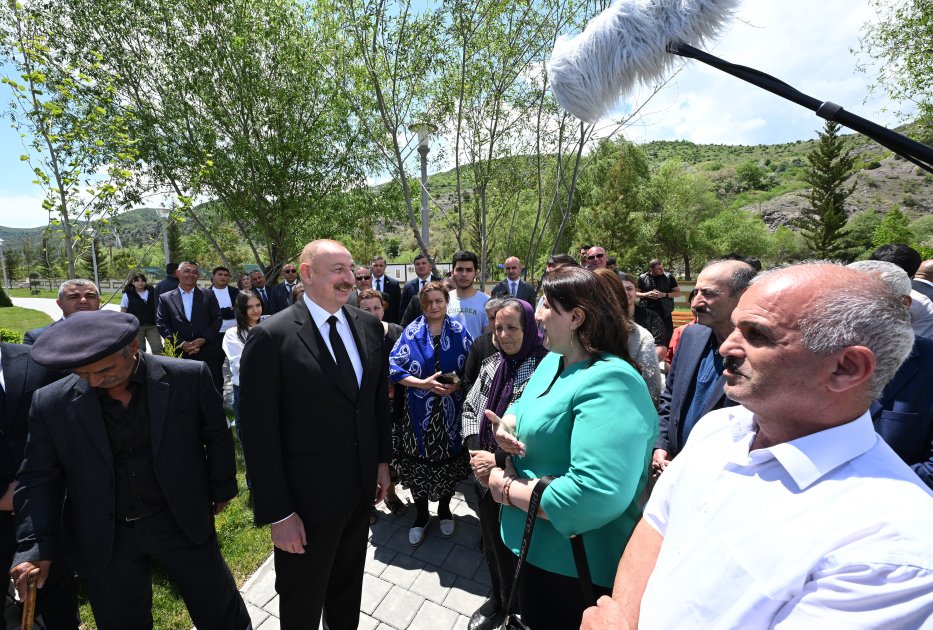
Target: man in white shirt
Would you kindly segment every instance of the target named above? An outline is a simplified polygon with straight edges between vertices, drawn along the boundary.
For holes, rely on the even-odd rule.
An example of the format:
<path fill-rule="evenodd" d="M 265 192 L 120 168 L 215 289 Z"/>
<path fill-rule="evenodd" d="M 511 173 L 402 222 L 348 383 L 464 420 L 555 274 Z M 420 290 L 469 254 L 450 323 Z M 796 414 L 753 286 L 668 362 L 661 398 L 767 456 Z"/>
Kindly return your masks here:
<path fill-rule="evenodd" d="M 882 628 L 918 628 L 933 615 L 933 495 L 874 431 L 868 410 L 911 349 L 913 336 L 906 307 L 879 279 L 833 264 L 791 266 L 756 277 L 732 314 L 735 330 L 722 344 L 728 396 L 742 405 L 710 413 L 659 481 L 620 561 L 612 598 L 603 598 L 585 614 L 583 628 L 767 628 L 771 627 Z"/>
<path fill-rule="evenodd" d="M 230 272 L 225 266 L 218 266 L 212 270 L 212 290 L 217 299 L 222 321 L 220 332 L 221 336 L 229 329 L 235 326 L 236 322 L 233 307 L 239 290 L 233 287 L 229 287 Z"/>
<path fill-rule="evenodd" d="M 504 267 L 507 278 L 494 286 L 491 292 L 491 297 L 504 297 L 509 296 L 518 298 L 527 302 L 531 305 L 535 306 L 536 291 L 532 285 L 522 280 L 521 277 L 522 266 L 519 257 L 511 256 L 505 260 Z"/>
<path fill-rule="evenodd" d="M 448 315 L 454 318 L 458 315 L 462 315 L 462 321 L 471 335 L 475 339 L 484 333 L 490 324 L 485 312 L 485 304 L 490 297 L 474 288 L 474 283 L 478 270 L 478 259 L 475 253 L 464 250 L 455 254 L 453 258 L 453 272 L 452 276 L 457 288 L 449 297 L 448 310 Z"/>

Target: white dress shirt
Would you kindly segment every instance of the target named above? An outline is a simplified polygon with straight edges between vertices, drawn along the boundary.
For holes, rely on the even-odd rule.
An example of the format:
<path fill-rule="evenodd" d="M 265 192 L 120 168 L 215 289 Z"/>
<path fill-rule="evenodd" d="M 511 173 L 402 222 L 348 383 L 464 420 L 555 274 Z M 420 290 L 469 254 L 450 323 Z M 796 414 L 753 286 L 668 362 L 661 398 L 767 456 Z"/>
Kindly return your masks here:
<path fill-rule="evenodd" d="M 915 290 L 911 290 L 911 294 L 912 302 L 910 308 L 910 314 L 912 326 L 916 335 L 933 338 L 933 301 L 920 292 Z"/>
<path fill-rule="evenodd" d="M 239 382 L 240 360 L 244 346 L 244 342 L 240 340 L 238 333 L 239 331 L 238 327 L 234 326 L 225 332 L 222 342 L 222 347 L 228 359 L 231 372 L 231 383 L 235 386 L 239 386 Z"/>
<path fill-rule="evenodd" d="M 211 288 L 214 294 L 217 299 L 219 308 L 232 308 L 233 306 L 230 297 L 229 289 L 227 287 L 219 288 L 212 286 Z M 234 317 L 233 319 L 223 319 L 219 332 L 223 334 L 228 330 L 236 326 L 236 321 Z"/>
<path fill-rule="evenodd" d="M 924 627 L 933 613 L 933 494 L 877 435 L 867 412 L 852 422 L 765 449 L 748 452 L 757 427 L 752 413 L 743 407 L 731 407 L 709 413 L 696 426 L 685 448 L 662 474 L 645 509 L 644 519 L 665 538 L 641 603 L 639 627 L 647 629 L 694 628 L 882 628 L 886 630 Z"/>
<path fill-rule="evenodd" d="M 320 331 L 326 346 L 332 357 L 336 360 L 329 336 L 330 332 L 330 325 L 327 320 L 332 315 L 336 316 L 338 321 L 337 328 L 338 333 L 347 351 L 357 379 L 357 385 L 361 383 L 363 369 L 359 351 L 343 310 L 339 310 L 335 313 L 330 313 L 312 301 L 307 295 L 303 294 L 304 301 L 308 308 L 313 321 Z"/>
<path fill-rule="evenodd" d="M 194 291 L 197 290 L 197 287 L 192 288 L 190 291 L 186 291 L 180 287 L 179 288 L 183 305 L 184 314 L 187 320 L 190 322 L 192 317 Z"/>

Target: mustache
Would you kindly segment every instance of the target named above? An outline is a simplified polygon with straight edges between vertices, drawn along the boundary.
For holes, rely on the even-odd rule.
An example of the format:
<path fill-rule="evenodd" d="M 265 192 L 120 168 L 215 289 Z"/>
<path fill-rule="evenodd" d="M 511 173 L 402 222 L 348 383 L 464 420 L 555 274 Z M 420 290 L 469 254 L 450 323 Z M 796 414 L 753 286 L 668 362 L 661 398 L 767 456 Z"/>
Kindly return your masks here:
<path fill-rule="evenodd" d="M 733 356 L 728 356 L 723 358 L 723 365 L 724 369 L 728 370 L 733 373 L 738 373 L 738 369 L 742 364 L 741 360 Z"/>
<path fill-rule="evenodd" d="M 693 307 L 692 309 L 695 313 L 700 314 L 700 313 L 707 314 L 709 313 L 709 309 L 706 307 Z"/>
<path fill-rule="evenodd" d="M 334 285 L 336 289 L 350 291 L 357 287 L 355 284 L 345 282 L 341 282 Z"/>

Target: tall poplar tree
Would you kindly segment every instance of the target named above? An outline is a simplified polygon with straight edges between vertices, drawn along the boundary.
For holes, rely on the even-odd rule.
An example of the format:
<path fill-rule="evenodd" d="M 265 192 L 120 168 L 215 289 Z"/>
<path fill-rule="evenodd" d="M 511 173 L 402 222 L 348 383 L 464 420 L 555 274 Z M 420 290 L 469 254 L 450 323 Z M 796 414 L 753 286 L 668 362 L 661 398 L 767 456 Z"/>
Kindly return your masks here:
<path fill-rule="evenodd" d="M 796 223 L 812 254 L 820 258 L 837 258 L 844 255 L 845 250 L 843 229 L 847 220 L 845 202 L 853 191 L 854 183 L 846 185 L 853 173 L 854 158 L 844 147 L 844 139 L 838 135 L 840 124 L 828 120 L 819 136 L 817 147 L 807 155 L 809 165 L 803 179 L 812 186 L 806 196 L 809 206 L 803 210 Z"/>

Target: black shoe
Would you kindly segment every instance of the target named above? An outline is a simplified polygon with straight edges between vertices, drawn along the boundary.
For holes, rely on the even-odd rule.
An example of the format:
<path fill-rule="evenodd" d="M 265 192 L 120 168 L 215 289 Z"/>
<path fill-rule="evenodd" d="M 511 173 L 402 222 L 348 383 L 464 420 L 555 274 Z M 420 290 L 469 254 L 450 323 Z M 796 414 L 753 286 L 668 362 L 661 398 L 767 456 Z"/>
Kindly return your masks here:
<path fill-rule="evenodd" d="M 495 630 L 500 627 L 505 617 L 504 611 L 500 610 L 497 603 L 494 599 L 490 598 L 471 616 L 468 626 L 468 630 Z"/>

